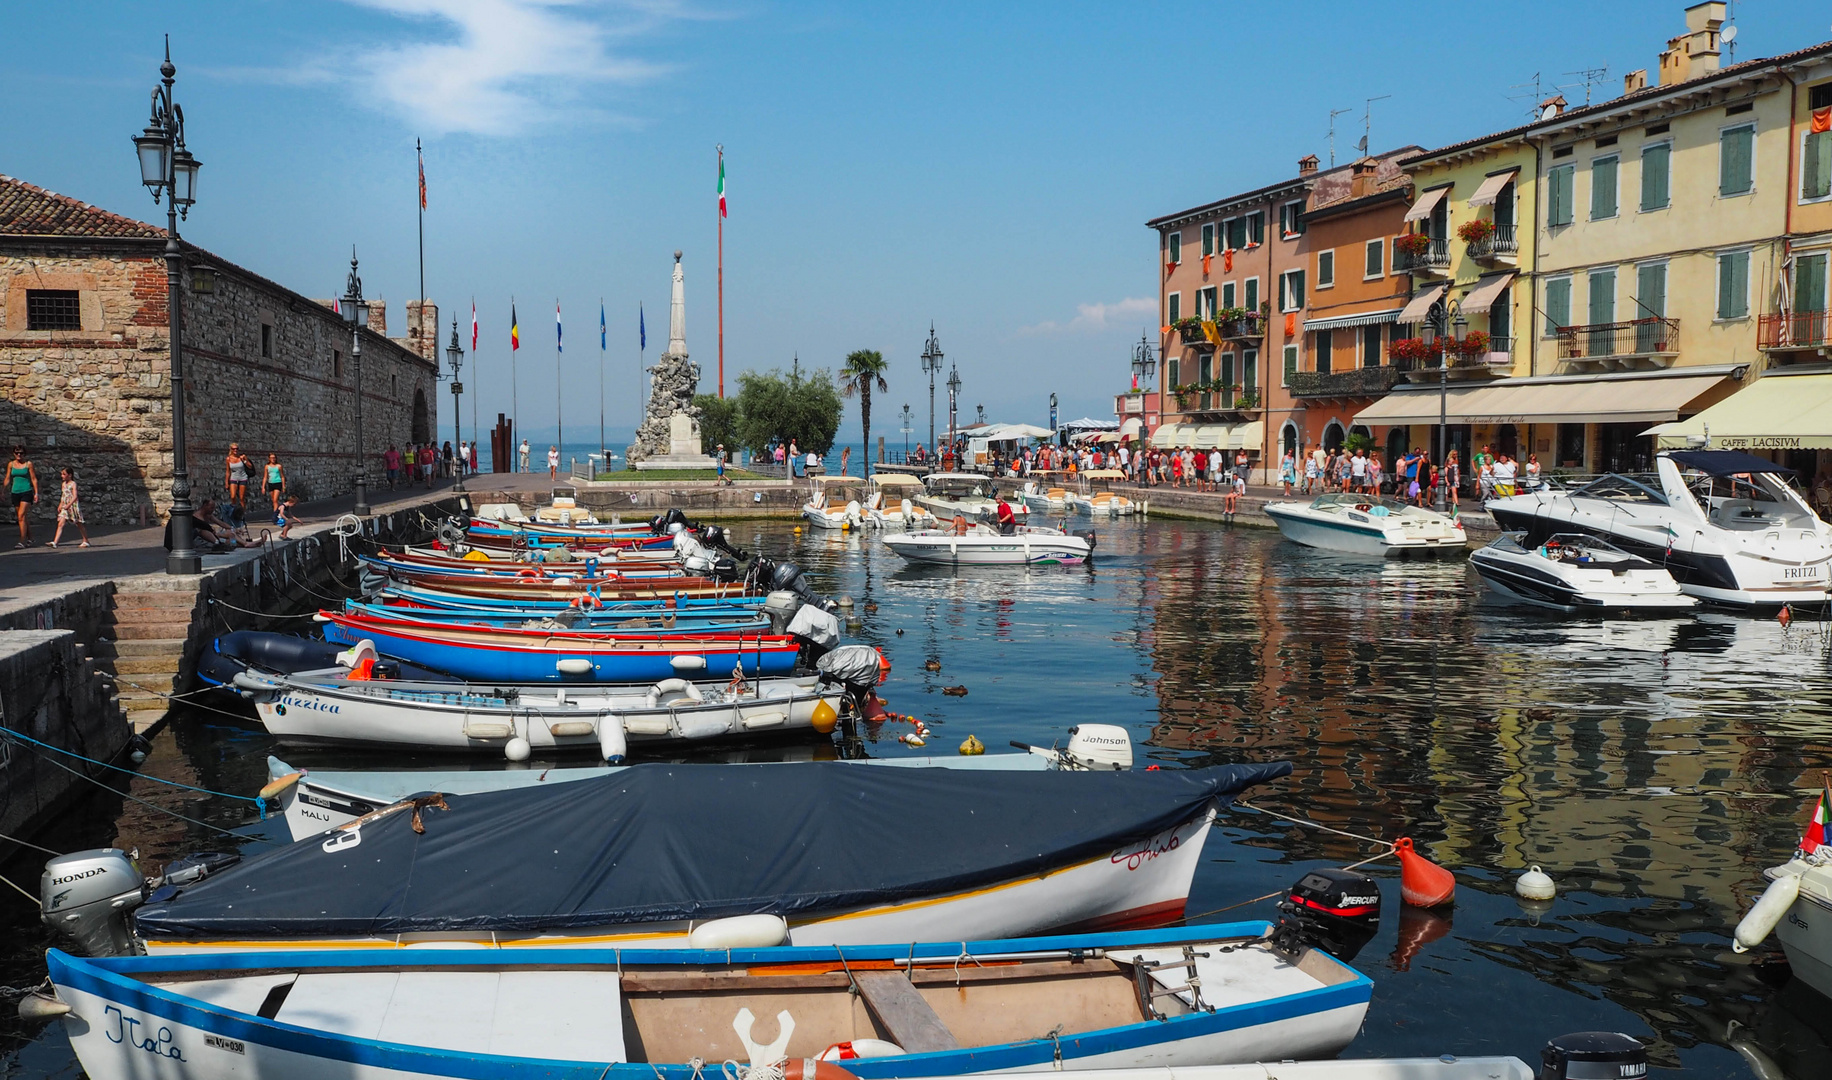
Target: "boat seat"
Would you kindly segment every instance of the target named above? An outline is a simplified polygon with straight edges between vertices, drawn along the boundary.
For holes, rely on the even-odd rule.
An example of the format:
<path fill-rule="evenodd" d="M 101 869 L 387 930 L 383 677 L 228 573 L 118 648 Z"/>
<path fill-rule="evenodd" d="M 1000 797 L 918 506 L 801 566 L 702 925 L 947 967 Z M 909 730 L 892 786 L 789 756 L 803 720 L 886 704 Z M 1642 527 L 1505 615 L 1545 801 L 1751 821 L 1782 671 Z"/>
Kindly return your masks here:
<path fill-rule="evenodd" d="M 960 1045 L 941 1019 L 922 997 L 908 977 L 900 971 L 858 971 L 852 976 L 862 998 L 891 1041 L 902 1047 L 910 1054 L 958 1050 Z"/>

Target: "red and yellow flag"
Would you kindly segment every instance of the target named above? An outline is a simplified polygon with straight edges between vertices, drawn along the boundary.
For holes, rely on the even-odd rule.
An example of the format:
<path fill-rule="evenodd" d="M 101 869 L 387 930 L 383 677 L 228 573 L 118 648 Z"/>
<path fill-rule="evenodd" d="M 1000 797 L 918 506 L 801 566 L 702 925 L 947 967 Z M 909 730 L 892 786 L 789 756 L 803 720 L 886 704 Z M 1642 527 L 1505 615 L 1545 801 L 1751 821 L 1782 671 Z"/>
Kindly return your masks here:
<path fill-rule="evenodd" d="M 511 334 L 511 342 L 512 352 L 519 349 L 519 329 L 515 311 L 514 303 L 512 301 Z"/>

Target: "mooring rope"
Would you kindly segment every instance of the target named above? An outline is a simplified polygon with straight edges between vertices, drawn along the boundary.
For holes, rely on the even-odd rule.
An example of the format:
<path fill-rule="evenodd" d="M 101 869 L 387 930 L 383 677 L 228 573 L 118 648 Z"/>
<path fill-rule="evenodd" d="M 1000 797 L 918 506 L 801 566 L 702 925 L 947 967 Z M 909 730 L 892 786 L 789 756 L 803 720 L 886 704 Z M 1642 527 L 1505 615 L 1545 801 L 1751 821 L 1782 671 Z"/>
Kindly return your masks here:
<path fill-rule="evenodd" d="M 99 760 L 38 740 L 7 728 L 0 728 L 0 736 L 25 742 L 110 770 L 199 793 L 253 803 L 259 810 L 263 821 L 267 815 L 267 804 L 265 799 L 259 796 L 249 797 L 202 788 L 176 781 L 154 776 Z"/>

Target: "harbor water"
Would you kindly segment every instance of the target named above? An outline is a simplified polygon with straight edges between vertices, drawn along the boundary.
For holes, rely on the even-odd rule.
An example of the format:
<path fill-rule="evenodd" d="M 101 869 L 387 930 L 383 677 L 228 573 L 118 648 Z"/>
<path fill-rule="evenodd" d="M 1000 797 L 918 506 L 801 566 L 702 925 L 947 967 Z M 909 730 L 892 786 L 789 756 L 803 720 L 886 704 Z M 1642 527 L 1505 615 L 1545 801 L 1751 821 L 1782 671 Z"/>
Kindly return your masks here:
<path fill-rule="evenodd" d="M 1267 531 L 1155 519 L 1101 524 L 1093 566 L 1031 570 L 908 568 L 868 534 L 797 533 L 789 522 L 740 522 L 737 542 L 804 565 L 818 590 L 854 599 L 852 638 L 879 646 L 894 664 L 883 693 L 893 711 L 921 716 L 933 735 L 920 752 L 896 741 L 912 727 L 892 722 L 873 733 L 872 755 L 951 752 L 971 734 L 996 753 L 1015 740 L 1048 745 L 1083 720 L 1128 727 L 1144 767 L 1291 759 L 1295 774 L 1252 795 L 1251 802 L 1336 831 L 1308 828 L 1244 807 L 1224 814 L 1205 851 L 1187 911 L 1220 919 L 1276 919 L 1271 894 L 1314 867 L 1360 861 L 1379 849 L 1364 839 L 1408 837 L 1458 878 L 1455 905 L 1433 912 L 1402 910 L 1394 864 L 1372 863 L 1386 895 L 1379 934 L 1353 961 L 1376 982 L 1366 1027 L 1346 1056 L 1517 1054 L 1533 1061 L 1547 1036 L 1580 1029 L 1620 1030 L 1650 1042 L 1653 1067 L 1707 1077 L 1832 1074 L 1832 1004 L 1787 977 L 1777 949 L 1733 956 L 1730 931 L 1762 886 L 1761 872 L 1792 852 L 1822 768 L 1832 767 L 1832 674 L 1824 625 L 1710 613 L 1676 620 L 1582 621 L 1490 601 L 1464 561 L 1375 563 L 1303 549 Z M 154 867 L 187 850 L 265 847 L 284 832 L 246 802 L 133 780 L 126 793 L 97 792 L 42 842 L 59 850 L 119 843 Z M 263 782 L 272 739 L 215 704 L 177 716 L 145 766 L 148 773 L 218 792 L 252 794 Z M 80 1072 L 58 1027 L 23 1026 L 7 1006 L 4 1076 L 74 1076 Z M 27 900 L 8 890 L 0 983 L 23 987 L 42 978 L 46 934 Z M 399 754 L 282 751 L 289 762 L 325 767 L 400 766 Z M 1557 900 L 1531 906 L 1513 898 L 1513 877 L 1537 863 L 1559 883 Z M 923 821 L 857 821 L 891 851 Z M 830 754 L 814 742 L 725 752 L 746 759 Z M 7 877 L 32 890 L 40 855 L 9 858 Z"/>

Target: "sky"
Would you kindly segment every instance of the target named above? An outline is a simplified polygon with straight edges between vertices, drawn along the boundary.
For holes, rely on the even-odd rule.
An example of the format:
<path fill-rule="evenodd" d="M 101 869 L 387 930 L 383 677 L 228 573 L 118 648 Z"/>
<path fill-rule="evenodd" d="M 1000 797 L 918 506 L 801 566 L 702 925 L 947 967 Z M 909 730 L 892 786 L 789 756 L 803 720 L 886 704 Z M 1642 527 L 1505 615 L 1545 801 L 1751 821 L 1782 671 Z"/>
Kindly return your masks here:
<path fill-rule="evenodd" d="M 170 33 L 189 148 L 204 163 L 185 238 L 312 297 L 340 294 L 354 243 L 368 296 L 387 299 L 391 333 L 404 334 L 405 302 L 419 293 L 414 140 L 426 148 L 426 295 L 466 327 L 475 297 L 482 340 L 462 375 L 486 415 L 518 408 L 525 428 L 596 426 L 601 399 L 614 427 L 639 416 L 638 304 L 646 311 L 651 364 L 665 345 L 672 252 L 684 252 L 688 348 L 710 393 L 717 380 L 715 147 L 725 146 L 729 207 L 724 240 L 726 393 L 744 370 L 836 367 L 852 349 L 878 349 L 889 363 L 890 392 L 874 396 L 874 432 L 899 442 L 897 411 L 908 402 L 925 439 L 928 383 L 917 362 L 932 322 L 949 367 L 959 366 L 963 415 L 1045 424 L 1052 392 L 1064 418 L 1112 416 L 1112 396 L 1129 385 L 1129 350 L 1156 321 L 1157 243 L 1145 220 L 1289 177 L 1305 153 L 1329 159 L 1329 113 L 1335 109 L 1337 161 L 1350 160 L 1368 112 L 1372 148 L 1442 145 L 1523 123 L 1536 96 L 1565 95 L 1606 99 L 1685 27 L 1680 0 L 1543 0 L 1531 5 L 1415 3 L 841 3 L 756 0 L 200 0 L 188 3 L 16 4 L 0 46 L 0 172 L 145 220 L 164 220 L 140 184 L 129 138 L 144 127 L 164 34 Z M 1734 3 L 1736 60 L 1773 55 L 1832 38 L 1832 8 L 1793 0 Z M 507 331 L 512 297 L 524 342 L 511 370 Z M 566 352 L 555 360 L 554 304 L 565 315 Z M 599 302 L 607 313 L 609 349 L 599 353 Z M 937 388 L 937 425 L 946 428 L 946 386 Z M 857 406 L 849 403 L 842 436 L 857 431 Z"/>

